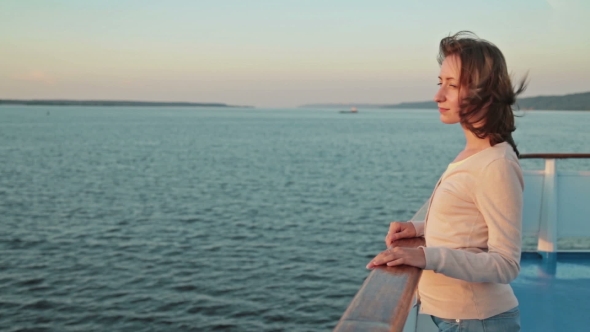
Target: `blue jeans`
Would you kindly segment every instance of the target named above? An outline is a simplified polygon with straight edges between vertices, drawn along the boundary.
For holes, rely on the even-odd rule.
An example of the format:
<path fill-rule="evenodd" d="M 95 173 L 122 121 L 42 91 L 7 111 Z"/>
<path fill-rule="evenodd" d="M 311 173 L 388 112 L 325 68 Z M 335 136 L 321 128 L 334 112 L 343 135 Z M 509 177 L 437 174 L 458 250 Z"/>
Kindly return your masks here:
<path fill-rule="evenodd" d="M 451 319 L 445 319 L 434 316 L 431 316 L 432 320 L 438 328 L 440 332 L 509 332 L 520 331 L 520 312 L 517 306 L 512 309 L 500 314 L 488 318 L 483 320 L 473 319 L 463 319 L 459 320 Z"/>

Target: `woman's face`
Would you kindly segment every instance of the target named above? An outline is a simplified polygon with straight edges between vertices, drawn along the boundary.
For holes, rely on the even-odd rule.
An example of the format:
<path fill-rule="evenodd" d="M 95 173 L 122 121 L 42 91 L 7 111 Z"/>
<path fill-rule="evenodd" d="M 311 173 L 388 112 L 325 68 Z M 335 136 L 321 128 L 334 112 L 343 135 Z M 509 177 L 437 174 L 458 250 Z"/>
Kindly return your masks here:
<path fill-rule="evenodd" d="M 438 104 L 441 122 L 448 124 L 454 124 L 460 122 L 459 112 L 460 106 L 459 80 L 461 69 L 461 62 L 459 57 L 455 55 L 450 55 L 444 59 L 440 70 L 439 79 L 439 88 L 434 97 L 434 101 Z"/>

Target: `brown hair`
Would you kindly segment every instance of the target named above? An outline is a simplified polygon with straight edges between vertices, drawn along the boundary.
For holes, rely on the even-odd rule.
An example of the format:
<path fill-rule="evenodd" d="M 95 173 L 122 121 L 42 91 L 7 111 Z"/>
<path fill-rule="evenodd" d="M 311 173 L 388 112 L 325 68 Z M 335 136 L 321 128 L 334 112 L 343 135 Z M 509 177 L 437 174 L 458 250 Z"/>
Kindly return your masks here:
<path fill-rule="evenodd" d="M 468 31 L 463 31 L 442 39 L 439 48 L 438 61 L 441 66 L 445 58 L 452 55 L 459 56 L 461 63 L 461 71 L 459 81 L 459 89 L 467 89 L 463 96 L 460 106 L 460 121 L 462 125 L 480 138 L 489 137 L 492 146 L 505 141 L 511 145 L 518 157 L 519 154 L 516 145 L 512 137 L 512 132 L 516 130 L 512 106 L 516 101 L 516 97 L 526 89 L 527 83 L 526 75 L 521 81 L 517 89 L 511 85 L 511 80 L 508 73 L 505 59 L 498 47 Z"/>

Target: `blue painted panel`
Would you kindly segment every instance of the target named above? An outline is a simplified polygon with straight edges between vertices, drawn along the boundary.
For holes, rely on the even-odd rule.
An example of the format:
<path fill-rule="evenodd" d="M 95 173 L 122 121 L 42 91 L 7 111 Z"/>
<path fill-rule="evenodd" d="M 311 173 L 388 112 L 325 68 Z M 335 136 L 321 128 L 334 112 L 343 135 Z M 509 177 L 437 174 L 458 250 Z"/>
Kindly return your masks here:
<path fill-rule="evenodd" d="M 565 254 L 559 253 L 558 256 L 542 258 L 538 255 L 533 254 L 523 255 L 521 262 L 521 272 L 518 278 L 511 284 L 520 303 L 522 323 L 522 331 L 590 331 L 590 254 L 579 253 L 573 254 Z"/>

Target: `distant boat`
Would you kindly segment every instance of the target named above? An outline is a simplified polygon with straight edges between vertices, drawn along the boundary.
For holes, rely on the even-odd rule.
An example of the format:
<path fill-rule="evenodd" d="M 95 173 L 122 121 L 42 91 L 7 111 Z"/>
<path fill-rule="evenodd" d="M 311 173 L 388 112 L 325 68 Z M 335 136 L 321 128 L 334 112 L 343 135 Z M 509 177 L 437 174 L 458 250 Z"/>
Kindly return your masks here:
<path fill-rule="evenodd" d="M 351 107 L 349 111 L 343 111 L 345 110 L 338 112 L 341 113 L 354 114 L 358 113 L 358 111 L 356 107 Z"/>

